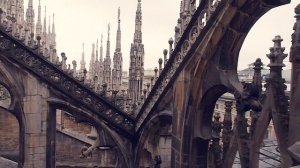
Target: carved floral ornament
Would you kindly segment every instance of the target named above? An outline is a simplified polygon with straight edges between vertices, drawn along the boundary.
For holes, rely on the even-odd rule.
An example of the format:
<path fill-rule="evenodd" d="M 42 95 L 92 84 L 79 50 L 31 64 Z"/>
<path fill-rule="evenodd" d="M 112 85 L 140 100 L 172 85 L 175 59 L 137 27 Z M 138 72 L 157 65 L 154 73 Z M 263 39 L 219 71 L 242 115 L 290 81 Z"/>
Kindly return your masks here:
<path fill-rule="evenodd" d="M 176 46 L 176 48 L 180 47 L 180 50 L 172 53 L 171 57 L 176 57 L 173 59 L 169 59 L 169 60 L 158 80 L 156 82 L 151 92 L 147 98 L 146 102 L 141 107 L 139 112 L 141 116 L 137 120 L 137 124 L 136 129 L 138 129 L 143 122 L 146 117 L 152 110 L 155 103 L 160 97 L 156 95 L 161 95 L 168 85 L 172 78 L 175 78 L 175 72 L 179 69 L 177 68 L 183 65 L 182 62 L 200 34 L 203 28 L 205 27 L 211 16 L 220 4 L 221 0 L 209 0 L 209 1 L 202 10 L 200 14 L 196 20 L 193 24 L 192 28 L 189 30 L 185 29 L 190 24 L 190 21 L 193 16 L 189 19 L 188 18 L 189 24 L 184 24 L 185 28 L 184 26 L 185 31 L 189 31 L 188 36 L 182 36 L 186 32 L 182 32 L 180 41 L 184 40 L 181 46 Z M 199 8 L 196 10 L 201 10 Z"/>
<path fill-rule="evenodd" d="M 4 39 L 0 41 L 0 49 L 4 50 L 8 50 L 9 49 L 11 44 L 9 40 Z"/>

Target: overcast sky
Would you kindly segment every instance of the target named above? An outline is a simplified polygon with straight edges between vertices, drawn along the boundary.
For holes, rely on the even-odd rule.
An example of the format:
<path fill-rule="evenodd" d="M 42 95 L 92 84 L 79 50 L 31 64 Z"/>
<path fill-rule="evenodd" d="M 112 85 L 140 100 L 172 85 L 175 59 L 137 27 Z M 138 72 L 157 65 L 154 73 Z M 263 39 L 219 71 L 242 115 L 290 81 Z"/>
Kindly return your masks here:
<path fill-rule="evenodd" d="M 68 58 L 68 63 L 75 59 L 79 63 L 82 51 L 82 43 L 85 43 L 85 47 L 86 61 L 88 66 L 93 44 L 99 38 L 99 44 L 102 32 L 103 36 L 104 58 L 106 51 L 107 29 L 107 24 L 110 23 L 111 29 L 111 59 L 116 45 L 117 17 L 117 11 L 119 6 L 121 9 L 121 26 L 122 36 L 123 70 L 128 70 L 130 46 L 133 40 L 135 13 L 137 5 L 137 0 L 41 0 L 42 9 L 42 17 L 44 17 L 44 6 L 47 5 L 47 15 L 51 15 L 51 23 L 52 21 L 52 13 L 55 13 L 55 19 L 57 39 L 57 47 L 58 53 L 65 52 Z M 281 35 L 284 40 L 283 45 L 286 49 L 287 54 L 289 51 L 291 38 L 292 28 L 295 21 L 294 16 L 294 9 L 300 0 L 292 0 L 291 4 L 274 9 L 261 18 L 252 29 L 248 36 L 240 53 L 239 69 L 245 68 L 258 57 L 262 58 L 263 62 L 267 64 L 269 62 L 265 55 L 269 52 L 269 48 L 273 45 L 272 40 L 275 35 Z M 163 56 L 162 52 L 164 48 L 168 48 L 168 39 L 174 35 L 174 30 L 179 14 L 180 0 L 142 0 L 143 23 L 142 27 L 143 33 L 143 42 L 145 46 L 145 69 L 152 69 L 158 65 L 158 58 Z M 36 7 L 35 13 L 37 18 L 37 10 L 38 0 L 33 0 Z M 285 60 L 289 68 L 288 59 Z M 27 0 L 25 0 L 25 6 L 27 7 Z"/>

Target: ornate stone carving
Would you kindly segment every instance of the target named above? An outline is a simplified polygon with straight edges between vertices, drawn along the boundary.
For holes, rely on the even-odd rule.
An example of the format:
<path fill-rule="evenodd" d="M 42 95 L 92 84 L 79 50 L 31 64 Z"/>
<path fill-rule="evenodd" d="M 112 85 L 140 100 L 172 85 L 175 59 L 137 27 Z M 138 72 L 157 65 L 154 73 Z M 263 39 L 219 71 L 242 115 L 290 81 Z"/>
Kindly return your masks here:
<path fill-rule="evenodd" d="M 210 146 L 210 161 L 214 163 L 211 163 L 212 167 L 221 168 L 222 164 L 222 148 L 220 144 L 220 140 L 221 138 L 220 134 L 222 129 L 222 124 L 219 120 L 220 118 L 220 114 L 218 113 L 214 115 L 214 119 L 212 123 L 212 140 Z"/>
<path fill-rule="evenodd" d="M 284 47 L 281 47 L 281 43 L 283 40 L 280 36 L 276 36 L 273 40 L 274 44 L 270 49 L 270 54 L 267 55 L 271 62 L 267 65 L 270 67 L 270 74 L 266 81 L 267 84 L 265 85 L 266 89 L 266 97 L 273 97 L 273 102 L 266 106 L 270 109 L 275 130 L 278 140 L 279 147 L 282 158 L 281 167 L 288 167 L 290 160 L 287 150 L 288 144 L 289 119 L 288 102 L 286 98 L 285 92 L 286 88 L 285 81 L 282 77 L 282 69 L 285 65 L 284 66 L 283 61 L 287 56 L 287 54 L 283 53 L 285 49 Z"/>
<path fill-rule="evenodd" d="M 60 69 L 52 63 L 49 62 L 45 57 L 39 56 L 36 52 L 29 48 L 9 35 L 1 28 L 0 31 L 0 51 L 2 51 L 2 55 L 6 57 L 20 65 L 26 68 L 32 73 L 64 94 L 73 99 L 105 120 L 109 121 L 112 125 L 122 131 L 127 135 L 132 135 L 134 130 L 135 123 L 134 119 L 129 116 L 115 105 L 105 98 L 100 96 L 93 92 L 90 88 L 86 87 L 68 73 Z"/>
<path fill-rule="evenodd" d="M 223 124 L 222 138 L 223 146 L 223 156 L 226 156 L 226 154 L 230 144 L 230 140 L 233 132 L 232 129 L 232 108 L 233 102 L 231 101 L 225 101 L 225 112 Z"/>
<path fill-rule="evenodd" d="M 163 94 L 164 92 L 177 76 L 183 66 L 183 60 L 187 59 L 186 57 L 187 53 L 188 53 L 203 29 L 209 21 L 211 16 L 219 6 L 222 0 L 211 0 L 203 6 L 199 7 L 194 13 L 194 15 L 190 18 L 185 18 L 185 21 L 188 21 L 188 23 L 184 23 L 184 27 L 175 27 L 176 35 L 175 44 L 176 46 L 169 58 L 167 63 L 164 68 L 164 69 L 156 81 L 144 104 L 141 104 L 141 107 L 136 109 L 141 109 L 137 113 L 137 125 L 136 129 L 138 129 L 143 122 L 145 118 L 141 116 L 147 116 L 152 110 L 155 103 L 159 98 L 164 96 Z M 187 32 L 187 36 L 181 36 Z M 180 18 L 177 22 L 181 24 Z M 204 20 L 204 24 L 202 23 Z"/>
<path fill-rule="evenodd" d="M 253 110 L 258 112 L 261 111 L 261 105 L 259 101 L 259 87 L 251 83 L 244 83 L 243 86 L 243 91 L 240 95 L 240 93 L 235 94 L 235 97 L 237 101 L 236 107 L 238 112 L 246 112 L 252 109 Z"/>

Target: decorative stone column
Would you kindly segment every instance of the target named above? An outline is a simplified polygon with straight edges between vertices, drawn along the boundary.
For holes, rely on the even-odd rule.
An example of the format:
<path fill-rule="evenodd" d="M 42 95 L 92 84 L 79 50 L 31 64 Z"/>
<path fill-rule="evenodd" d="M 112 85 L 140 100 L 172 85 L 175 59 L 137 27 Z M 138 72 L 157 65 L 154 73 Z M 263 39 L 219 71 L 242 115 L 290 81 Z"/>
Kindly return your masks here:
<path fill-rule="evenodd" d="M 47 128 L 49 120 L 49 106 L 47 100 L 49 97 L 49 91 L 46 85 L 39 81 L 35 78 L 30 75 L 26 75 L 28 76 L 22 81 L 24 82 L 25 96 L 23 99 L 23 109 L 25 116 L 26 125 L 25 132 L 25 147 L 24 151 L 25 153 L 25 157 L 24 168 L 30 168 L 37 167 L 42 168 L 46 167 L 48 168 L 52 168 L 53 166 L 46 165 L 46 160 L 51 158 L 47 153 Z M 55 116 L 53 120 L 55 121 Z"/>
<path fill-rule="evenodd" d="M 262 63 L 260 58 L 258 58 L 254 63 L 254 68 L 253 66 L 254 72 L 252 84 L 256 85 L 259 90 L 259 94 L 261 98 L 262 90 L 262 79 L 261 72 L 263 63 Z M 251 120 L 250 132 L 250 136 L 251 138 L 256 128 L 256 124 L 260 113 L 256 112 L 255 112 L 251 110 L 250 112 Z"/>
<path fill-rule="evenodd" d="M 263 68 L 262 69 L 263 64 L 264 63 L 262 63 L 260 58 L 258 58 L 254 63 L 254 68 L 253 66 L 254 72 L 253 79 L 252 83 L 258 86 L 259 88 L 260 94 L 262 90 L 262 80 L 261 71 Z"/>
<path fill-rule="evenodd" d="M 270 48 L 270 54 L 267 54 L 267 57 L 271 60 L 267 67 L 270 67 L 270 73 L 269 77 L 266 82 L 266 96 L 273 100 L 268 107 L 271 112 L 276 135 L 277 135 L 278 143 L 279 148 L 281 157 L 281 167 L 285 168 L 290 167 L 291 161 L 289 156 L 287 152 L 288 145 L 289 129 L 289 121 L 288 102 L 286 98 L 285 92 L 286 88 L 285 81 L 282 77 L 282 69 L 285 65 L 284 66 L 283 61 L 288 55 L 282 52 L 286 49 L 280 45 L 283 40 L 280 36 L 276 36 L 273 40 L 274 46 Z"/>
<path fill-rule="evenodd" d="M 225 101 L 225 112 L 223 124 L 222 138 L 223 146 L 223 156 L 226 156 L 226 154 L 228 150 L 230 144 L 230 140 L 232 136 L 232 108 L 233 102 L 231 101 Z"/>
<path fill-rule="evenodd" d="M 220 120 L 220 115 L 218 112 L 215 116 L 214 114 L 214 120 L 212 124 L 212 137 L 213 135 L 212 144 L 209 146 L 212 148 L 213 154 L 213 160 L 215 168 L 221 168 L 222 166 L 222 148 L 220 144 L 221 134 L 220 136 L 222 129 L 222 123 L 218 120 Z"/>
<path fill-rule="evenodd" d="M 294 32 L 292 35 L 292 46 L 290 50 L 290 61 L 292 65 L 292 72 L 290 102 L 289 133 L 289 144 L 290 146 L 294 144 L 298 141 L 300 141 L 300 136 L 299 132 L 300 126 L 300 98 L 299 100 L 300 92 L 300 85 L 299 87 L 300 81 L 300 3 L 295 9 L 296 17 L 295 15 L 296 21 L 293 28 Z"/>

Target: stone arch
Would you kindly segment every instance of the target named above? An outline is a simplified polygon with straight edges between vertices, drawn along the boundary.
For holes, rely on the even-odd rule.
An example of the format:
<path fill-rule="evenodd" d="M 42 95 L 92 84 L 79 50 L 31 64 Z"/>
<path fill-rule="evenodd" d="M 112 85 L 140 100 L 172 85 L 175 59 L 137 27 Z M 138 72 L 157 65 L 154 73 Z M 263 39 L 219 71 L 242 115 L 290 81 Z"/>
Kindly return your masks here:
<path fill-rule="evenodd" d="M 184 130 L 176 135 L 180 142 L 180 147 L 177 151 L 181 152 L 181 156 L 175 158 L 181 158 L 178 162 L 184 166 L 189 166 L 194 165 L 192 159 L 197 152 L 197 147 L 201 146 L 207 149 L 208 147 L 208 142 L 211 138 L 211 123 L 215 104 L 219 97 L 226 92 L 241 94 L 244 89 L 238 79 L 237 69 L 239 53 L 247 34 L 259 18 L 269 10 L 279 5 L 282 5 L 290 1 L 285 1 L 279 1 L 273 2 L 269 1 L 265 1 L 266 4 L 259 2 L 250 1 L 242 5 L 244 7 L 251 5 L 254 8 L 246 8 L 250 16 L 244 17 L 238 17 L 240 12 L 246 12 L 241 10 L 234 14 L 230 21 L 226 25 L 222 25 L 220 29 L 222 29 L 222 35 L 215 33 L 211 33 L 211 39 L 206 39 L 212 41 L 218 39 L 212 48 L 211 44 L 202 48 L 199 44 L 198 49 L 195 53 L 192 60 L 186 65 L 185 70 L 190 70 L 192 75 L 190 79 L 188 79 L 191 84 L 186 84 L 186 86 L 194 89 L 188 89 L 184 99 L 186 105 L 189 106 L 186 102 L 195 101 L 191 103 L 196 109 L 191 110 L 187 108 L 183 113 L 189 112 L 193 117 L 188 116 L 184 118 L 183 122 Z"/>
<path fill-rule="evenodd" d="M 171 125 L 172 121 L 172 112 L 167 110 L 165 110 L 153 116 L 145 125 L 142 130 L 139 137 L 138 142 L 135 153 L 135 166 L 140 168 L 140 164 L 142 160 L 145 164 L 149 164 L 149 167 L 153 166 L 153 163 L 148 159 L 155 159 L 155 156 L 151 156 L 154 154 L 150 152 L 152 152 L 156 149 L 153 148 L 157 147 L 159 138 L 156 134 L 161 133 L 167 131 Z M 146 147 L 145 146 L 148 141 L 153 144 Z M 146 160 L 147 163 L 145 163 Z"/>
<path fill-rule="evenodd" d="M 201 118 L 198 118 L 197 116 L 196 120 L 201 120 L 198 122 L 197 128 L 201 128 L 200 130 L 202 137 L 202 138 L 207 139 L 211 137 L 211 123 L 213 116 L 215 105 L 218 99 L 228 90 L 226 86 L 222 85 L 216 85 L 207 90 L 204 95 L 201 102 L 200 101 L 200 106 L 199 113 L 203 114 L 202 115 Z"/>
<path fill-rule="evenodd" d="M 248 33 L 257 20 L 266 12 L 270 9 L 267 8 L 259 12 L 253 10 L 252 12 L 258 16 L 255 18 L 248 18 L 236 17 L 231 20 L 224 32 L 225 32 L 216 45 L 217 46 L 213 52 L 211 52 L 210 48 L 202 54 L 194 57 L 200 61 L 193 61 L 188 64 L 185 69 L 191 71 L 192 77 L 191 76 L 189 87 L 194 89 L 189 89 L 187 94 L 191 97 L 186 98 L 185 102 L 190 102 L 190 99 L 196 99 L 197 102 L 192 102 L 191 104 L 198 109 L 194 109 L 189 113 L 194 116 L 190 119 L 186 118 L 183 121 L 184 128 L 178 137 L 182 137 L 180 149 L 181 154 L 179 162 L 184 166 L 196 165 L 198 158 L 207 158 L 204 156 L 198 156 L 198 152 L 200 147 L 206 152 L 200 152 L 200 154 L 206 155 L 208 148 L 208 142 L 211 138 L 211 123 L 216 102 L 220 96 L 222 96 L 225 92 L 236 93 L 242 93 L 243 89 L 242 85 L 239 81 L 237 73 L 237 69 L 239 54 L 241 48 Z M 230 28 L 236 27 L 237 22 L 242 23 L 239 27 L 239 31 L 234 31 Z M 206 167 L 200 163 L 197 165 Z M 217 33 L 211 36 L 218 36 Z M 243 18 L 245 22 L 240 22 Z M 259 6 L 259 2 L 255 5 Z M 190 109 L 186 109 L 187 112 Z"/>
<path fill-rule="evenodd" d="M 0 111 L 2 112 L 6 112 L 10 113 L 15 116 L 18 122 L 19 126 L 19 152 L 18 165 L 22 167 L 24 163 L 25 157 L 25 129 L 26 125 L 24 111 L 23 113 L 21 102 L 22 102 L 22 98 L 24 94 L 24 90 L 22 86 L 22 85 L 17 78 L 21 78 L 21 76 L 15 74 L 17 70 L 7 61 L 1 58 L 0 63 L 0 85 L 4 86 L 8 91 L 11 97 L 11 101 L 9 106 L 5 107 L 0 107 Z"/>
<path fill-rule="evenodd" d="M 23 95 L 24 97 L 24 89 L 22 83 L 20 82 L 22 76 L 20 75 L 16 75 L 17 71 L 20 71 L 16 69 L 15 70 L 14 66 L 9 66 L 12 64 L 5 60 L 0 59 L 0 79 L 1 83 L 0 84 L 6 87 L 9 91 L 12 97 L 12 101 L 10 107 L 7 109 L 13 110 L 13 111 L 19 108 L 20 103 L 22 100 Z"/>
<path fill-rule="evenodd" d="M 117 146 L 123 157 L 126 165 L 121 165 L 128 168 L 132 167 L 132 156 L 130 152 L 127 147 L 131 145 L 126 144 L 119 134 L 108 127 L 104 122 L 105 121 L 100 120 L 97 115 L 88 112 L 74 105 L 56 98 L 50 98 L 48 101 L 50 105 L 50 108 L 63 110 L 68 112 L 76 117 L 80 117 L 81 121 L 81 122 L 85 122 L 90 124 L 97 128 L 98 127 L 99 127 L 105 131 L 113 140 Z M 54 112 L 52 109 L 51 113 L 56 113 L 55 109 Z M 53 151 L 53 149 L 49 151 Z"/>
<path fill-rule="evenodd" d="M 209 142 L 211 138 L 211 127 L 212 119 L 214 111 L 215 104 L 219 97 L 223 95 L 229 89 L 224 85 L 218 84 L 206 89 L 199 104 L 198 109 L 193 109 L 196 111 L 191 111 L 191 115 L 194 117 L 191 117 L 187 120 L 184 121 L 184 128 L 182 132 L 182 136 L 181 151 L 182 151 L 181 158 L 181 163 L 185 166 L 191 165 L 196 166 L 203 167 L 207 167 L 207 160 L 208 148 Z"/>

